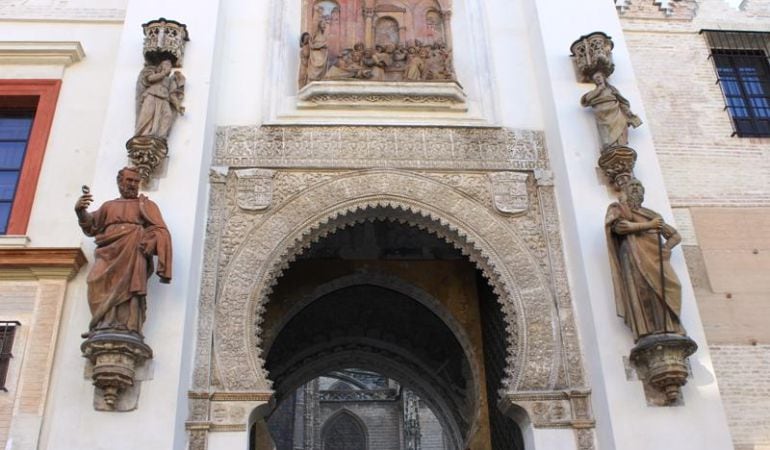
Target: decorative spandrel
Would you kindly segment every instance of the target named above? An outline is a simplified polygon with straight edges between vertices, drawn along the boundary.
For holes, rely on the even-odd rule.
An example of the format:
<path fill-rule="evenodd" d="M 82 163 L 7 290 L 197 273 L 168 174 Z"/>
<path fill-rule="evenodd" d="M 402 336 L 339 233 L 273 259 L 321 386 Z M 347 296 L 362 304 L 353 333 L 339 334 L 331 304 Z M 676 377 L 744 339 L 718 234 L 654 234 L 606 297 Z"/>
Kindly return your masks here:
<path fill-rule="evenodd" d="M 307 2 L 303 15 L 303 31 L 300 37 L 300 63 L 298 84 L 300 88 L 311 82 L 327 80 L 364 80 L 384 82 L 417 81 L 439 82 L 455 80 L 452 58 L 451 29 L 451 11 L 449 6 L 435 0 L 318 0 Z"/>
<path fill-rule="evenodd" d="M 155 170 L 168 155 L 168 138 L 177 117 L 185 112 L 183 102 L 186 79 L 178 69 L 181 67 L 186 43 L 189 39 L 186 26 L 176 21 L 161 18 L 143 24 L 144 40 L 143 51 L 145 63 L 139 74 L 136 84 L 135 111 L 135 127 L 134 136 L 126 142 L 129 158 L 138 169 L 142 179 L 147 182 Z"/>

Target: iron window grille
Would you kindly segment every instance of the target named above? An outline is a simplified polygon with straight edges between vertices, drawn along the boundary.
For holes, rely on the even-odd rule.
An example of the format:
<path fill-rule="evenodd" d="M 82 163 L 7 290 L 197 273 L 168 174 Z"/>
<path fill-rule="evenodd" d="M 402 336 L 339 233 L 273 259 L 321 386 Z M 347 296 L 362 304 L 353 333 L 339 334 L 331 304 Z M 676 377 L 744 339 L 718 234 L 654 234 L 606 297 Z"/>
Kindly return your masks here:
<path fill-rule="evenodd" d="M 12 350 L 16 329 L 21 323 L 17 321 L 0 321 L 0 390 L 7 392 L 7 389 L 5 385 L 10 363 L 10 359 L 13 357 Z"/>
<path fill-rule="evenodd" d="M 733 127 L 733 136 L 746 137 L 770 137 L 770 65 L 768 57 L 770 53 L 770 33 L 761 32 L 701 30 L 704 35 L 711 50 L 710 57 L 714 65 L 717 76 L 717 82 L 720 86 Z"/>

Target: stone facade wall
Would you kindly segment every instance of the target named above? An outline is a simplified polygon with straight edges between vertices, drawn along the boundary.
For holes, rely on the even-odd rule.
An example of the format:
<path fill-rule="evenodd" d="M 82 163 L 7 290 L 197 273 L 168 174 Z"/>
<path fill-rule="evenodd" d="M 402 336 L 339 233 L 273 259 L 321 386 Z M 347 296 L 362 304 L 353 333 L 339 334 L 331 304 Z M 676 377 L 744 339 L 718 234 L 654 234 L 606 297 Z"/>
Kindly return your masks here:
<path fill-rule="evenodd" d="M 770 333 L 766 325 L 770 319 L 770 283 L 767 276 L 770 269 L 770 138 L 743 138 L 732 135 L 733 129 L 716 76 L 706 38 L 698 31 L 707 29 L 766 32 L 770 13 L 770 0 L 748 0 L 736 9 L 723 0 L 680 1 L 670 3 L 676 7 L 667 13 L 651 0 L 630 0 L 620 14 L 646 112 L 646 123 L 651 129 L 675 216 L 684 238 L 683 247 L 736 448 L 740 450 L 770 448 L 770 387 L 766 375 L 770 361 Z M 696 6 L 689 15 L 684 13 L 685 5 Z"/>
<path fill-rule="evenodd" d="M 402 402 L 365 402 L 340 404 L 336 403 L 322 403 L 320 408 L 321 424 L 322 429 L 329 418 L 333 417 L 337 412 L 343 409 L 347 410 L 364 423 L 368 440 L 368 450 L 400 450 L 402 445 L 401 434 L 401 426 L 402 418 L 400 410 Z"/>
<path fill-rule="evenodd" d="M 736 450 L 764 450 L 770 448 L 770 421 L 767 416 L 770 409 L 770 377 L 766 374 L 770 373 L 770 345 L 747 346 L 743 345 L 712 345 L 710 349 L 716 371 Z M 751 361 L 751 366 L 746 362 Z"/>

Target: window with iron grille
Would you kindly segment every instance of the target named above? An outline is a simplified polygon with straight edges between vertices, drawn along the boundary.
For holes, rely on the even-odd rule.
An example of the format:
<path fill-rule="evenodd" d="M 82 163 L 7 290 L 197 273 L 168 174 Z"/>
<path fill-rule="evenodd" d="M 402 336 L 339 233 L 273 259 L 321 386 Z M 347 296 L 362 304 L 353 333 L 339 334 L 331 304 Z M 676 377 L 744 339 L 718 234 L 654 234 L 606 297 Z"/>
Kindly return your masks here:
<path fill-rule="evenodd" d="M 17 325 L 20 326 L 20 322 L 16 321 L 0 321 L 0 390 L 7 391 L 5 385 L 11 358 L 13 357 L 12 352 L 13 344 Z"/>
<path fill-rule="evenodd" d="M 732 121 L 734 131 L 733 135 L 752 137 L 770 137 L 770 66 L 768 58 L 770 54 L 770 33 L 703 30 L 711 50 L 711 56 L 716 70 L 718 82 L 724 96 L 726 107 Z"/>

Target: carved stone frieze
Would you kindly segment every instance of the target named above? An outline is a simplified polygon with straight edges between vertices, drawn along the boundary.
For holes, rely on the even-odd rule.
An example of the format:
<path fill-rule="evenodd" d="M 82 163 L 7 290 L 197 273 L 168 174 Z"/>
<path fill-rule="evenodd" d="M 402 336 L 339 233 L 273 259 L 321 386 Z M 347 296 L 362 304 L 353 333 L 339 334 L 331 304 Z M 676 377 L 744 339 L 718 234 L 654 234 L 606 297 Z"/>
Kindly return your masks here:
<path fill-rule="evenodd" d="M 535 428 L 567 428 L 584 429 L 593 428 L 595 424 L 590 406 L 590 390 L 584 389 L 580 390 L 535 392 L 515 392 L 503 394 L 499 407 L 507 414 L 513 414 L 513 410 L 517 407 L 525 409 Z"/>
<path fill-rule="evenodd" d="M 291 127 L 266 126 L 220 128 L 214 165 L 223 166 L 214 173 L 205 258 L 215 267 L 205 270 L 201 294 L 199 348 L 214 345 L 210 360 L 203 354 L 196 361 L 195 382 L 204 387 L 219 381 L 219 389 L 230 392 L 268 389 L 272 383 L 263 369 L 261 328 L 266 300 L 285 269 L 314 242 L 346 226 L 366 220 L 386 219 L 414 225 L 438 236 L 462 251 L 488 278 L 500 302 L 507 325 L 508 365 L 503 383 L 504 392 L 560 392 L 585 385 L 581 355 L 566 276 L 555 198 L 541 132 L 488 129 L 398 127 Z M 248 211 L 239 206 L 238 170 L 258 167 L 274 170 L 272 202 L 268 210 Z M 524 184 L 518 200 L 530 205 L 518 214 L 502 214 L 496 209 L 490 171 L 509 173 Z M 572 413 L 591 419 L 589 395 L 559 396 L 562 412 L 556 407 L 548 415 L 569 417 L 566 426 L 582 426 Z M 355 170 L 375 166 L 383 169 Z"/>
<path fill-rule="evenodd" d="M 397 391 L 394 389 L 381 389 L 379 390 L 328 390 L 319 392 L 319 401 L 324 402 L 359 402 L 382 401 L 393 401 L 398 399 Z"/>
<path fill-rule="evenodd" d="M 438 83 L 424 82 L 419 84 L 399 82 L 354 82 L 332 81 L 317 81 L 304 86 L 298 94 L 298 109 L 305 109 L 348 108 L 379 109 L 413 109 L 432 111 L 467 111 L 466 96 L 461 87 L 456 83 Z"/>
<path fill-rule="evenodd" d="M 495 170 L 528 170 L 547 168 L 547 157 L 542 133 L 528 130 L 492 129 L 480 129 L 453 127 L 437 127 L 309 126 L 283 127 L 279 126 L 221 127 L 218 131 L 217 146 L 213 164 L 235 168 L 256 167 L 273 168 L 294 167 L 339 168 L 372 168 Z"/>

